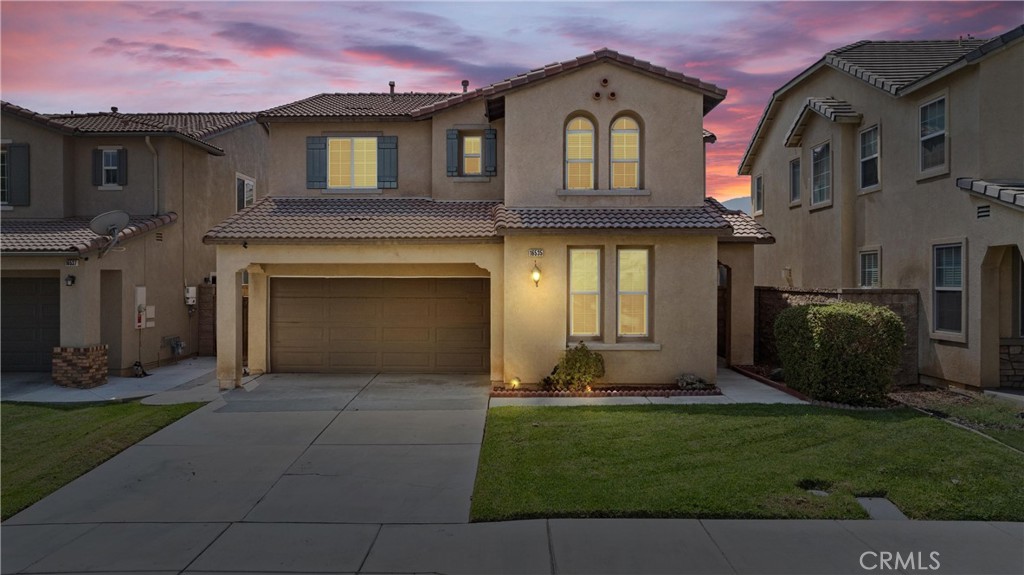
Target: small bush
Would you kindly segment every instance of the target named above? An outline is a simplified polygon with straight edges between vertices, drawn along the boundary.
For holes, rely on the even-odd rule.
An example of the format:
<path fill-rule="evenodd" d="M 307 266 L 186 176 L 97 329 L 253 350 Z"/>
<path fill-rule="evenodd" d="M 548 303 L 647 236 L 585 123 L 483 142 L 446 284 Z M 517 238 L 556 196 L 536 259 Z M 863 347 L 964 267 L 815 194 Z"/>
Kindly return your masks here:
<path fill-rule="evenodd" d="M 809 305 L 790 308 L 780 313 L 775 322 L 776 343 L 788 386 L 818 400 L 855 405 L 884 405 L 887 394 L 893 383 L 893 374 L 898 366 L 904 339 L 904 327 L 899 317 L 889 309 L 867 304 L 839 302 L 825 305 Z"/>
<path fill-rule="evenodd" d="M 576 391 L 582 391 L 597 379 L 603 376 L 605 372 L 603 357 L 598 353 L 588 349 L 583 342 L 579 342 L 575 347 L 566 350 L 550 376 L 545 378 L 542 383 L 546 389 L 552 389 Z"/>
<path fill-rule="evenodd" d="M 676 378 L 676 383 L 680 389 L 689 390 L 709 390 L 714 388 L 715 386 L 704 379 L 694 374 L 684 374 Z"/>

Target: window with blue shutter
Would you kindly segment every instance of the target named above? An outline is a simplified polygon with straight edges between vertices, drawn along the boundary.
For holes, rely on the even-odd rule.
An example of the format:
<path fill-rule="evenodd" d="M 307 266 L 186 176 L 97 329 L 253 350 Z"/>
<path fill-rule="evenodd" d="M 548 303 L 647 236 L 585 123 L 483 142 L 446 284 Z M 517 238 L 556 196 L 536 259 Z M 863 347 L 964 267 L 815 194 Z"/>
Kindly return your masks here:
<path fill-rule="evenodd" d="M 127 151 L 123 148 L 111 148 L 107 147 L 94 149 L 92 156 L 92 184 L 98 187 L 116 189 L 127 184 Z"/>
<path fill-rule="evenodd" d="M 497 131 L 494 129 L 485 129 L 484 134 L 483 158 L 484 176 L 497 176 Z"/>
<path fill-rule="evenodd" d="M 327 189 L 327 137 L 311 136 L 306 138 L 307 146 L 307 189 Z"/>
<path fill-rule="evenodd" d="M 12 206 L 28 206 L 30 202 L 29 159 L 29 146 L 25 143 L 13 143 L 7 145 L 3 151 L 2 184 L 2 202 Z"/>
<path fill-rule="evenodd" d="M 459 175 L 459 130 L 455 129 L 448 129 L 446 141 L 446 160 L 447 176 L 452 177 Z"/>
<path fill-rule="evenodd" d="M 378 188 L 383 189 L 394 189 L 398 187 L 398 165 L 397 136 L 379 136 L 377 143 L 377 154 Z"/>

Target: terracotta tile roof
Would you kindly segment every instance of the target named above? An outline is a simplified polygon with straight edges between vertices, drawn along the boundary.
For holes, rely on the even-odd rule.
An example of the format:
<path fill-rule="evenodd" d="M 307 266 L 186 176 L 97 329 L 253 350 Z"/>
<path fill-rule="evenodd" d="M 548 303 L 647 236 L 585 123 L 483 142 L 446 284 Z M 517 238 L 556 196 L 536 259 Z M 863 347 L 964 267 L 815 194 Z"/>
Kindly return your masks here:
<path fill-rule="evenodd" d="M 0 223 L 0 252 L 6 254 L 65 253 L 85 253 L 97 250 L 107 245 L 107 239 L 92 232 L 89 227 L 90 218 L 73 218 L 53 220 L 16 219 L 4 218 Z M 123 242 L 174 222 L 177 220 L 177 214 L 172 212 L 158 216 L 144 217 L 133 216 L 130 220 L 128 226 L 119 233 L 118 241 Z"/>
<path fill-rule="evenodd" d="M 814 112 L 834 123 L 859 123 L 862 116 L 846 101 L 834 98 L 824 98 L 812 97 L 807 99 L 790 128 L 784 141 L 784 145 L 788 147 L 801 146 L 802 136 L 810 117 L 810 113 Z"/>
<path fill-rule="evenodd" d="M 994 180 L 985 180 L 969 178 L 958 178 L 956 184 L 961 189 L 986 198 L 996 200 L 1003 204 L 1024 210 L 1024 182 L 1020 181 Z"/>
<path fill-rule="evenodd" d="M 255 120 L 257 113 L 247 112 L 207 113 L 157 113 L 131 114 L 116 112 L 103 112 L 79 114 L 42 114 L 2 101 L 2 111 L 35 121 L 49 127 L 66 133 L 84 135 L 115 134 L 148 135 L 171 135 L 190 142 L 218 155 L 223 155 L 223 150 L 206 139 L 223 131 Z"/>
<path fill-rule="evenodd" d="M 308 98 L 273 108 L 260 113 L 260 119 L 271 118 L 315 118 L 340 116 L 345 117 L 408 117 L 413 110 L 452 98 L 456 93 L 397 93 L 393 95 L 386 93 L 323 93 Z"/>
<path fill-rule="evenodd" d="M 731 241 L 748 242 L 767 244 L 775 243 L 775 238 L 767 229 L 746 213 L 740 210 L 730 210 L 717 200 L 709 197 L 705 199 L 706 204 L 719 212 L 733 229 Z"/>
<path fill-rule="evenodd" d="M 277 243 L 312 243 L 343 240 L 409 239 L 484 239 L 496 237 L 491 211 L 498 202 L 476 201 L 437 201 L 425 198 L 373 198 L 275 197 L 271 196 L 232 216 L 208 232 L 204 238 L 204 243 L 237 243 L 241 241 L 273 240 Z"/>
<path fill-rule="evenodd" d="M 499 204 L 495 209 L 495 225 L 498 230 L 589 230 L 626 229 L 648 230 L 656 229 L 729 230 L 729 224 L 716 209 L 710 206 L 670 208 L 617 208 L 509 207 Z"/>
<path fill-rule="evenodd" d="M 687 86 L 704 94 L 704 114 L 706 114 L 726 97 L 726 90 L 694 78 L 606 48 L 603 48 L 592 53 L 569 60 L 549 64 L 490 85 L 465 93 L 456 94 L 452 97 L 417 109 L 412 112 L 413 116 L 425 115 L 478 98 L 499 95 L 509 90 L 531 83 L 544 80 L 589 64 L 600 62 L 615 62 L 654 76 L 669 80 L 679 85 Z"/>
<path fill-rule="evenodd" d="M 861 41 L 830 52 L 825 57 L 825 62 L 887 92 L 896 95 L 903 88 L 955 62 L 985 44 L 986 40 L 972 39 L 966 40 L 908 41 Z"/>

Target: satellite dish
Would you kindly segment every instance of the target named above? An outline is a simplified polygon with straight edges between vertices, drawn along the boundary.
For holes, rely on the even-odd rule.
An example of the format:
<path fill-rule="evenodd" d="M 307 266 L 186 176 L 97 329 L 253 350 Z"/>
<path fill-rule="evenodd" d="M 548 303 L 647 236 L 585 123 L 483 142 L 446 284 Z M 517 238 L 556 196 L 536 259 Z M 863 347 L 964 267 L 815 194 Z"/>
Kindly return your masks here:
<path fill-rule="evenodd" d="M 89 226 L 92 231 L 100 236 L 109 236 L 110 240 L 99 256 L 101 258 L 105 255 L 116 245 L 120 231 L 124 229 L 128 224 L 130 220 L 130 216 L 126 212 L 119 210 L 115 210 L 98 215 L 92 219 Z"/>

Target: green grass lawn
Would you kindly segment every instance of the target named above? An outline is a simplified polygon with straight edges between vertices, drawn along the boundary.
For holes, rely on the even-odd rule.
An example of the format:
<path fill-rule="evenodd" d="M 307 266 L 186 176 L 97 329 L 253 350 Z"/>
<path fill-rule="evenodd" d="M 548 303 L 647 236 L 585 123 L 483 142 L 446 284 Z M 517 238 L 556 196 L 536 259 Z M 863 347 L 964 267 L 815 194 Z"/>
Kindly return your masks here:
<path fill-rule="evenodd" d="M 945 405 L 936 408 L 948 413 L 953 420 L 972 427 L 1002 442 L 1024 451 L 1024 420 L 1017 416 L 1024 411 L 1024 405 L 999 398 L 983 396 L 969 403 Z"/>
<path fill-rule="evenodd" d="M 62 406 L 7 403 L 0 404 L 0 513 L 5 520 L 149 435 L 201 406 L 197 403 L 165 406 L 150 406 L 130 401 L 126 403 L 75 405 Z"/>
<path fill-rule="evenodd" d="M 479 521 L 550 517 L 831 518 L 867 518 L 854 496 L 886 496 L 911 518 L 941 520 L 1024 520 L 1024 455 L 972 433 L 907 409 L 865 412 L 796 405 L 693 405 L 685 406 L 541 407 L 507 407 L 490 409 L 473 498 L 472 520 Z M 806 492 L 811 487 L 832 493 L 824 498 Z"/>

